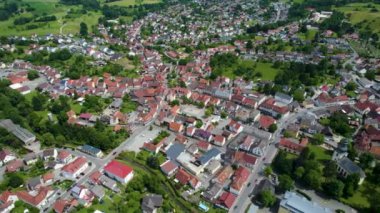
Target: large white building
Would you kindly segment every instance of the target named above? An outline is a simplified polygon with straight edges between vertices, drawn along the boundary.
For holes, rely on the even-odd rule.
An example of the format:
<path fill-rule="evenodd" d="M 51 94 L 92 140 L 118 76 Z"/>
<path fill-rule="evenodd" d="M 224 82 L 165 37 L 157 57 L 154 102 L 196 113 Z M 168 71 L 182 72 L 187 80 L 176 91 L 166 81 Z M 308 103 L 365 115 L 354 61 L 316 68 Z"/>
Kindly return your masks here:
<path fill-rule="evenodd" d="M 106 175 L 124 184 L 128 183 L 133 177 L 134 176 L 134 172 L 132 168 L 118 161 L 114 160 L 113 160 L 104 167 L 104 171 Z"/>
<path fill-rule="evenodd" d="M 62 176 L 67 178 L 74 179 L 78 176 L 88 168 L 88 163 L 85 157 L 79 157 L 70 163 L 66 165 L 62 168 L 61 173 Z"/>

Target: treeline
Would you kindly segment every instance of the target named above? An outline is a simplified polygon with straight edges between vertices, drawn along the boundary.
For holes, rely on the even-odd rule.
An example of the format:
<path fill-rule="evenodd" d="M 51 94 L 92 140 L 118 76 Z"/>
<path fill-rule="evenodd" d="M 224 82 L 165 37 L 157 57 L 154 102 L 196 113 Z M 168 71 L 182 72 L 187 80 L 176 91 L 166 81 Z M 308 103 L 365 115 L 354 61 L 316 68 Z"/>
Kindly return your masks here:
<path fill-rule="evenodd" d="M 0 7 L 0 21 L 3 21 L 8 19 L 14 14 L 17 12 L 18 12 L 18 5 L 14 2 L 10 2 L 12 3 L 5 2 L 3 6 L 4 7 Z"/>
<path fill-rule="evenodd" d="M 61 0 L 59 1 L 63 4 L 72 5 L 82 5 L 84 9 L 95 10 L 99 10 L 101 6 L 100 5 L 99 1 L 95 0 Z"/>
<path fill-rule="evenodd" d="M 23 127 L 31 130 L 37 134 L 37 138 L 46 146 L 54 146 L 61 147 L 67 144 L 73 144 L 78 145 L 89 144 L 104 150 L 109 150 L 118 146 L 119 144 L 128 134 L 124 131 L 119 133 L 115 133 L 101 122 L 97 122 L 94 128 L 66 124 L 67 119 L 66 112 L 70 110 L 71 108 L 69 104 L 70 101 L 68 97 L 60 96 L 59 99 L 50 101 L 47 95 L 39 93 L 33 97 L 31 101 L 28 100 L 17 91 L 9 88 L 9 82 L 5 80 L 0 80 L 0 119 L 10 119 L 15 123 L 20 125 Z M 44 112 L 45 111 L 50 111 L 57 119 L 57 121 L 52 121 L 43 116 L 44 113 L 36 113 L 39 112 Z M 9 141 L 6 145 L 18 145 L 17 141 Z M 12 139 L 2 131 L 0 131 L 1 134 L 7 138 Z"/>
<path fill-rule="evenodd" d="M 281 85 L 291 85 L 297 87 L 301 85 L 310 86 L 315 86 L 319 84 L 325 80 L 327 75 L 335 75 L 335 70 L 334 66 L 328 63 L 327 59 L 323 59 L 318 65 L 312 64 L 308 64 L 297 62 L 292 62 L 281 72 L 277 75 L 275 79 L 275 83 Z"/>
<path fill-rule="evenodd" d="M 316 153 L 312 152 L 309 148 L 305 148 L 301 154 L 296 158 L 289 158 L 287 153 L 281 150 L 272 163 L 273 168 L 279 176 L 279 184 L 276 190 L 283 192 L 290 190 L 294 188 L 294 181 L 301 184 L 302 186 L 322 193 L 332 198 L 339 200 L 342 198 L 346 199 L 351 197 L 356 193 L 359 188 L 359 182 L 360 178 L 358 174 L 353 174 L 343 177 L 338 174 L 336 162 L 332 160 L 325 160 L 317 159 Z M 375 167 L 370 166 L 374 159 L 373 156 L 363 153 L 359 158 L 359 165 L 365 170 L 367 175 L 365 184 L 369 184 L 368 193 L 372 195 L 367 197 L 371 207 L 357 206 L 353 206 L 361 212 L 380 212 L 380 207 L 379 203 L 380 199 L 380 193 L 376 191 L 376 187 L 380 182 L 380 163 L 377 163 Z"/>
<path fill-rule="evenodd" d="M 52 15 L 51 16 L 47 16 L 37 17 L 36 18 L 32 17 L 24 17 L 16 18 L 13 23 L 15 24 L 13 25 L 23 25 L 32 22 L 32 21 L 37 22 L 46 22 L 53 21 L 57 20 L 56 16 Z"/>

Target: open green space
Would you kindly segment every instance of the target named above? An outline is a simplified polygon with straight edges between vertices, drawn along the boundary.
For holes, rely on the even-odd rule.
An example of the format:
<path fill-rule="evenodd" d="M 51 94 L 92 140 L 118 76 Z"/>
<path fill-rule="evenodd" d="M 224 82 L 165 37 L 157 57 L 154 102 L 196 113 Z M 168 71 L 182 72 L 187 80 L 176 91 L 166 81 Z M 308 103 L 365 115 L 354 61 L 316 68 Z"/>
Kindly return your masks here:
<path fill-rule="evenodd" d="M 316 158 L 316 160 L 323 161 L 331 160 L 332 153 L 329 151 L 321 147 L 321 146 L 309 144 L 308 146 L 311 152 L 315 154 Z"/>
<path fill-rule="evenodd" d="M 106 4 L 110 5 L 125 6 L 132 6 L 141 4 L 138 1 L 134 0 L 118 0 L 120 1 L 116 1 L 112 2 Z M 159 3 L 162 1 L 160 0 L 142 0 L 141 3 L 142 4 L 154 4 Z"/>
<path fill-rule="evenodd" d="M 373 197 L 375 194 L 380 192 L 380 187 L 366 181 L 364 181 L 362 185 L 359 186 L 359 187 L 351 197 L 347 198 L 341 198 L 340 201 L 349 205 L 355 208 L 360 209 L 368 208 L 370 205 L 370 200 L 375 198 Z"/>
<path fill-rule="evenodd" d="M 272 63 L 257 62 L 256 65 L 256 71 L 260 73 L 261 73 L 262 77 L 260 78 L 263 80 L 274 80 L 274 79 L 279 71 L 279 69 L 278 68 L 274 68 Z"/>
<path fill-rule="evenodd" d="M 361 28 L 363 29 L 368 27 L 370 29 L 375 32 L 380 32 L 380 27 L 379 29 L 380 23 L 380 4 L 368 3 L 352 3 L 344 6 L 335 8 L 336 9 L 346 14 L 346 15 L 349 19 L 351 23 L 355 24 L 362 23 Z"/>
<path fill-rule="evenodd" d="M 92 11 L 85 14 L 77 13 L 69 13 L 72 11 L 79 10 L 82 8 L 79 6 L 71 6 L 60 4 L 58 0 L 24 0 L 20 3 L 21 7 L 28 5 L 32 8 L 34 8 L 34 11 L 24 12 L 18 15 L 16 15 L 5 21 L 0 21 L 0 35 L 5 36 L 15 35 L 26 36 L 34 34 L 45 35 L 50 33 L 54 34 L 65 33 L 63 34 L 73 33 L 71 34 L 79 33 L 79 27 L 80 22 L 85 22 L 90 30 L 93 25 L 97 24 L 98 19 L 102 13 Z M 19 25 L 14 25 L 15 20 L 21 17 L 25 17 L 29 18 L 37 16 L 43 16 L 46 15 L 52 15 L 56 16 L 57 20 L 53 21 L 43 22 L 37 22 L 31 21 L 30 23 Z M 38 26 L 34 29 L 27 29 L 32 25 Z"/>

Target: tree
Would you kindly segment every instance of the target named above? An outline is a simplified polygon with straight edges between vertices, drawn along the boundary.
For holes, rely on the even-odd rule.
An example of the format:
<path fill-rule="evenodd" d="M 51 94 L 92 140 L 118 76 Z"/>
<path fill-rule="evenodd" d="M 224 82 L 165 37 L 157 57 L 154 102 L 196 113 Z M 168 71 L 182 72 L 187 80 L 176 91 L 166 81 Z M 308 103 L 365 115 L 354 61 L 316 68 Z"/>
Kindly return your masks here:
<path fill-rule="evenodd" d="M 325 139 L 324 136 L 324 134 L 318 133 L 314 134 L 314 135 L 311 141 L 312 144 L 319 145 L 323 144 Z"/>
<path fill-rule="evenodd" d="M 309 187 L 316 190 L 320 188 L 321 184 L 321 175 L 318 171 L 314 170 L 311 170 L 305 174 L 303 178 L 304 183 Z"/>
<path fill-rule="evenodd" d="M 294 173 L 294 174 L 297 179 L 301 179 L 303 176 L 305 172 L 305 169 L 301 166 L 302 167 L 297 167 L 297 168 Z"/>
<path fill-rule="evenodd" d="M 275 204 L 276 200 L 276 198 L 271 191 L 267 190 L 263 190 L 263 191 L 259 193 L 258 197 L 258 201 L 263 205 L 261 206 L 268 207 L 273 206 Z"/>
<path fill-rule="evenodd" d="M 377 163 L 372 172 L 371 179 L 373 183 L 379 184 L 380 182 L 380 163 Z"/>
<path fill-rule="evenodd" d="M 88 36 L 88 28 L 86 23 L 82 22 L 80 24 L 80 35 L 84 37 Z"/>
<path fill-rule="evenodd" d="M 305 98 L 304 95 L 305 91 L 302 89 L 298 89 L 294 91 L 293 96 L 294 100 L 295 100 L 299 102 L 303 102 Z"/>
<path fill-rule="evenodd" d="M 294 185 L 294 182 L 290 176 L 286 175 L 280 175 L 279 178 L 279 183 L 278 188 L 280 192 L 283 192 L 288 191 L 292 189 L 293 189 Z"/>
<path fill-rule="evenodd" d="M 14 188 L 20 187 L 19 186 L 24 184 L 24 180 L 19 175 L 15 173 L 11 173 L 10 175 L 9 173 L 8 179 L 9 177 L 8 186 Z"/>
<path fill-rule="evenodd" d="M 375 158 L 374 160 L 373 154 L 372 156 L 370 153 L 364 153 L 359 156 L 359 164 L 363 169 L 367 169 L 371 167 L 373 162 L 374 162 Z"/>
<path fill-rule="evenodd" d="M 335 179 L 337 175 L 337 166 L 335 162 L 336 161 L 329 160 L 331 161 L 328 161 L 323 169 L 323 176 L 327 178 Z"/>
<path fill-rule="evenodd" d="M 376 76 L 376 72 L 372 70 L 370 70 L 365 73 L 365 77 L 370 80 L 375 80 Z"/>
<path fill-rule="evenodd" d="M 277 124 L 274 123 L 270 125 L 268 129 L 269 132 L 274 133 L 277 129 L 277 127 L 278 129 Z"/>
<path fill-rule="evenodd" d="M 323 185 L 323 189 L 325 193 L 337 199 L 341 197 L 343 195 L 344 183 L 342 181 L 335 179 L 324 183 Z"/>
<path fill-rule="evenodd" d="M 251 40 L 248 40 L 247 44 L 246 42 L 246 49 L 250 49 L 249 50 L 253 49 L 253 44 Z"/>
<path fill-rule="evenodd" d="M 28 71 L 27 77 L 29 80 L 33 80 L 39 77 L 39 75 L 38 71 L 34 70 L 29 70 L 31 71 Z"/>
<path fill-rule="evenodd" d="M 269 166 L 264 169 L 264 173 L 266 177 L 269 177 L 273 172 L 272 168 Z"/>
<path fill-rule="evenodd" d="M 44 95 L 39 93 L 35 96 L 33 96 L 32 101 L 32 105 L 34 110 L 36 111 L 40 111 L 44 110 L 46 102 L 48 101 L 48 98 Z"/>
<path fill-rule="evenodd" d="M 158 169 L 160 166 L 160 164 L 158 158 L 154 156 L 151 156 L 147 158 L 146 164 L 150 167 L 154 169 Z"/>
<path fill-rule="evenodd" d="M 348 91 L 352 91 L 356 90 L 357 86 L 357 84 L 355 82 L 351 81 L 347 83 L 345 87 L 346 90 Z"/>
<path fill-rule="evenodd" d="M 357 173 L 349 175 L 343 180 L 343 181 L 345 185 L 344 190 L 344 195 L 345 197 L 349 197 L 353 195 L 358 188 L 359 186 L 358 184 L 360 179 L 359 174 L 355 174 Z"/>

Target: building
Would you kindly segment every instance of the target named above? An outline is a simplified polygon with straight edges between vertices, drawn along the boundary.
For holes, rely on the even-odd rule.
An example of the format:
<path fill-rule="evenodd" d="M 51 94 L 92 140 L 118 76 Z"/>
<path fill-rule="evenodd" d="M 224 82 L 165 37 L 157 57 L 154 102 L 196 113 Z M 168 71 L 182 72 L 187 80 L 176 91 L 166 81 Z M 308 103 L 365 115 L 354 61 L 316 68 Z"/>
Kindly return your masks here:
<path fill-rule="evenodd" d="M 34 153 L 29 153 L 26 155 L 25 156 L 23 160 L 26 165 L 30 165 L 36 163 L 38 159 L 37 155 Z"/>
<path fill-rule="evenodd" d="M 0 212 L 5 213 L 9 213 L 15 207 L 14 203 L 19 200 L 18 199 L 17 195 L 9 191 L 5 191 L 0 194 Z"/>
<path fill-rule="evenodd" d="M 88 163 L 86 158 L 82 157 L 79 157 L 75 159 L 75 160 L 68 164 L 63 167 L 61 171 L 61 175 L 64 177 L 74 179 L 88 168 Z"/>
<path fill-rule="evenodd" d="M 4 149 L 0 151 L 0 166 L 6 164 L 11 161 L 16 159 L 16 158 L 15 154 L 11 152 L 11 151 L 7 149 Z"/>
<path fill-rule="evenodd" d="M 278 212 L 279 213 L 334 213 L 331 209 L 320 206 L 320 204 L 307 200 L 305 197 L 299 195 L 294 192 L 289 192 L 288 190 L 285 194 L 284 198 L 281 200 L 280 205 Z"/>
<path fill-rule="evenodd" d="M 105 174 L 110 177 L 124 184 L 128 183 L 133 177 L 134 176 L 134 172 L 132 168 L 131 168 L 125 164 L 115 160 L 113 160 L 105 166 L 104 169 Z"/>
<path fill-rule="evenodd" d="M 100 149 L 97 148 L 86 144 L 87 145 L 83 145 L 79 150 L 83 152 L 92 156 L 100 158 L 103 157 L 104 154 L 103 153 Z"/>
<path fill-rule="evenodd" d="M 45 204 L 46 206 L 49 197 L 53 194 L 53 190 L 49 187 L 41 187 L 37 193 L 35 193 L 31 194 L 25 191 L 20 191 L 16 192 L 17 197 L 21 200 L 35 207 L 41 209 Z"/>
<path fill-rule="evenodd" d="M 53 205 L 53 209 L 55 213 L 67 213 L 71 211 L 78 203 L 75 199 L 69 200 L 58 199 Z"/>
<path fill-rule="evenodd" d="M 171 176 L 177 171 L 179 167 L 178 166 L 175 162 L 168 160 L 162 164 L 161 165 L 160 167 L 162 172 L 167 176 Z"/>
<path fill-rule="evenodd" d="M 275 96 L 275 100 L 276 102 L 280 102 L 285 104 L 287 105 L 293 102 L 293 97 L 290 96 L 286 94 L 278 92 L 276 92 Z"/>
<path fill-rule="evenodd" d="M 343 157 L 343 158 L 337 160 L 337 168 L 338 172 L 341 176 L 346 177 L 349 175 L 354 174 L 359 174 L 359 185 L 362 184 L 365 178 L 366 177 L 364 172 L 361 168 L 348 158 L 347 157 Z"/>
<path fill-rule="evenodd" d="M 250 171 L 246 168 L 241 166 L 235 171 L 234 175 L 233 180 L 230 186 L 230 192 L 237 195 L 240 193 L 243 187 L 246 183 L 250 175 Z"/>
<path fill-rule="evenodd" d="M 303 150 L 303 149 L 307 147 L 308 141 L 308 139 L 306 138 L 301 139 L 300 141 L 296 139 L 290 138 L 284 138 L 284 137 L 280 139 L 279 148 L 288 152 L 295 154 L 300 154 Z"/>
<path fill-rule="evenodd" d="M 36 136 L 29 131 L 25 129 L 20 126 L 13 123 L 12 120 L 8 119 L 6 119 L 0 121 L 0 127 L 2 127 L 6 129 L 7 131 L 11 133 L 19 139 L 26 144 L 29 144 L 35 141 L 36 140 Z"/>
<path fill-rule="evenodd" d="M 79 204 L 84 205 L 82 206 L 86 207 L 90 206 L 92 202 L 95 197 L 94 195 L 89 189 L 82 185 L 75 185 L 70 191 L 72 196 L 78 200 Z"/>
<path fill-rule="evenodd" d="M 57 150 L 53 148 L 49 149 L 47 149 L 43 151 L 42 157 L 45 161 L 50 159 L 51 158 L 56 159 L 56 158 L 58 154 Z"/>
<path fill-rule="evenodd" d="M 65 164 L 69 162 L 73 159 L 73 157 L 68 151 L 64 150 L 60 150 L 57 157 L 57 160 L 61 163 Z"/>
<path fill-rule="evenodd" d="M 152 194 L 147 194 L 142 200 L 142 205 L 141 203 L 142 211 L 144 213 L 156 213 L 158 208 L 160 208 L 161 207 L 163 203 L 163 199 L 162 195 Z"/>
<path fill-rule="evenodd" d="M 222 208 L 227 210 L 231 209 L 236 200 L 237 196 L 230 192 L 223 192 L 223 193 L 219 198 L 216 203 L 216 205 Z"/>

